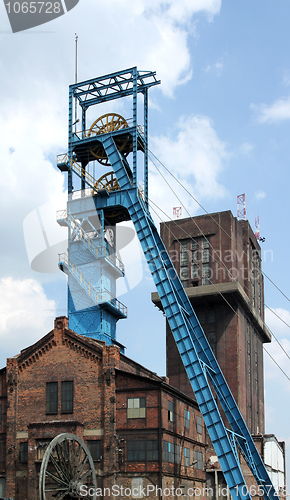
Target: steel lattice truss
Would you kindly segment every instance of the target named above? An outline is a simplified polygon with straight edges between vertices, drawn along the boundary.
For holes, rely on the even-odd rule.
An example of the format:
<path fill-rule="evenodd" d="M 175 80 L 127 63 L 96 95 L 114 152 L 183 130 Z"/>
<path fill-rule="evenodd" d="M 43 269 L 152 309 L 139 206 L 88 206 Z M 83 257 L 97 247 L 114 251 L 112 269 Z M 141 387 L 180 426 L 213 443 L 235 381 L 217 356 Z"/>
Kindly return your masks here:
<path fill-rule="evenodd" d="M 73 91 L 73 96 L 78 99 L 80 105 L 84 108 L 96 104 L 118 98 L 128 96 L 133 94 L 134 81 L 136 82 L 137 92 L 143 92 L 150 87 L 161 83 L 156 78 L 156 72 L 138 71 L 136 67 L 134 67 L 126 70 L 110 74 L 94 79 L 89 80 L 69 86 Z"/>

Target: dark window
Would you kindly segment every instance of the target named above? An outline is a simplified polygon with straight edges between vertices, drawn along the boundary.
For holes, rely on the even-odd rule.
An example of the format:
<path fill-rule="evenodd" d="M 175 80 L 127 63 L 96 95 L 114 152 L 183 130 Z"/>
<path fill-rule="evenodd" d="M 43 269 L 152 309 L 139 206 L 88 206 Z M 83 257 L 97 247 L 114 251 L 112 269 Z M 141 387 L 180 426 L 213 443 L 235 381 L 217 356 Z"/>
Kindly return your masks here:
<path fill-rule="evenodd" d="M 46 440 L 37 441 L 37 460 L 42 460 L 47 447 L 50 443 L 52 441 L 48 439 L 44 439 Z"/>
<path fill-rule="evenodd" d="M 127 444 L 127 457 L 128 461 L 145 461 L 146 453 L 146 441 L 144 440 L 135 440 L 133 441 L 128 441 Z"/>
<path fill-rule="evenodd" d="M 179 464 L 180 462 L 180 446 L 176 444 L 165 441 L 163 441 L 163 461 Z"/>
<path fill-rule="evenodd" d="M 190 411 L 186 409 L 184 409 L 184 427 L 189 429 L 190 427 Z"/>
<path fill-rule="evenodd" d="M 202 434 L 202 417 L 198 415 L 197 414 L 196 419 L 197 433 L 200 434 Z"/>
<path fill-rule="evenodd" d="M 174 421 L 174 403 L 170 401 L 168 401 L 168 420 L 172 422 Z"/>
<path fill-rule="evenodd" d="M 190 449 L 188 448 L 184 448 L 184 466 L 189 467 L 190 465 Z"/>
<path fill-rule="evenodd" d="M 63 381 L 61 384 L 61 412 L 64 413 L 69 413 L 73 412 L 73 381 Z"/>
<path fill-rule="evenodd" d="M 58 383 L 56 382 L 50 382 L 46 384 L 46 413 L 57 413 L 58 405 Z"/>
<path fill-rule="evenodd" d="M 127 441 L 127 457 L 128 461 L 143 461 L 147 460 L 148 461 L 152 460 L 153 461 L 158 460 L 158 440 L 135 440 L 133 441 Z"/>
<path fill-rule="evenodd" d="M 146 416 L 146 400 L 145 396 L 140 398 L 128 398 L 127 403 L 127 418 L 145 418 Z"/>
<path fill-rule="evenodd" d="M 201 470 L 202 468 L 203 470 L 203 459 L 202 452 L 198 451 L 194 451 L 194 467 Z"/>
<path fill-rule="evenodd" d="M 19 459 L 21 463 L 27 463 L 28 461 L 28 444 L 27 442 L 23 442 L 21 443 L 20 444 L 20 455 Z"/>
<path fill-rule="evenodd" d="M 215 323 L 216 319 L 215 311 L 214 309 L 210 309 L 208 313 L 208 323 Z"/>
<path fill-rule="evenodd" d="M 2 423 L 2 406 L 0 403 L 0 426 Z"/>
<path fill-rule="evenodd" d="M 146 448 L 147 454 L 147 460 L 158 460 L 158 441 L 156 440 L 149 440 L 146 442 L 147 446 L 147 450 Z"/>
<path fill-rule="evenodd" d="M 97 440 L 89 440 L 91 441 L 87 441 L 87 445 L 90 452 L 93 460 L 100 460 L 101 456 L 101 441 Z"/>

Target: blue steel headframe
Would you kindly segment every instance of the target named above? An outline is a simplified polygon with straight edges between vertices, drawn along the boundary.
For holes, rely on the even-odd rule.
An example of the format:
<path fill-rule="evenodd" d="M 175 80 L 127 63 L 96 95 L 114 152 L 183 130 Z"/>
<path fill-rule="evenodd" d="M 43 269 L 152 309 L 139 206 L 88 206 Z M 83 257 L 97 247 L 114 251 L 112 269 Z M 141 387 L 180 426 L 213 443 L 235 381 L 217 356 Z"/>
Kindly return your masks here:
<path fill-rule="evenodd" d="M 77 100 L 82 109 L 82 135 L 85 139 L 86 123 L 86 111 L 91 106 L 132 95 L 133 97 L 133 125 L 132 129 L 133 153 L 133 186 L 137 187 L 137 142 L 138 138 L 137 125 L 137 94 L 141 92 L 144 96 L 144 148 L 145 152 L 144 161 L 144 196 L 147 203 L 148 197 L 148 99 L 148 89 L 153 86 L 160 84 L 160 80 L 156 80 L 156 72 L 144 71 L 138 70 L 136 66 L 128 69 L 70 85 L 69 90 L 69 115 L 68 152 L 70 157 L 72 157 L 73 149 L 76 138 L 73 133 L 73 100 Z M 72 175 L 70 171 L 68 174 L 68 193 L 72 192 Z"/>

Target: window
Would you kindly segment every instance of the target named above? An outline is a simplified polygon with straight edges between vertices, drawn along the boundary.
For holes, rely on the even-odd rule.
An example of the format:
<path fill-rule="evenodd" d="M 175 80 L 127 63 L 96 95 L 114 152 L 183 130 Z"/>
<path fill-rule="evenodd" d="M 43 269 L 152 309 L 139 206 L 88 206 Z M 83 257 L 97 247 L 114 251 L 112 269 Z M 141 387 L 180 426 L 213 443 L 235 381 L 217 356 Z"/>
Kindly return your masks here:
<path fill-rule="evenodd" d="M 140 441 L 135 440 L 137 441 L 128 441 L 127 444 L 127 457 L 128 461 L 145 461 L 146 453 L 146 441 L 144 440 Z"/>
<path fill-rule="evenodd" d="M 196 417 L 196 422 L 197 432 L 198 434 L 202 434 L 202 417 L 198 415 Z"/>
<path fill-rule="evenodd" d="M 202 285 L 206 285 L 211 283 L 210 277 L 211 275 L 210 263 L 209 262 L 207 263 L 203 263 L 202 266 Z"/>
<path fill-rule="evenodd" d="M 91 454 L 93 460 L 98 461 L 96 460 L 100 460 L 101 456 L 101 441 L 97 440 L 90 440 L 88 441 L 87 442 L 87 446 Z"/>
<path fill-rule="evenodd" d="M 215 311 L 214 309 L 210 309 L 208 313 L 208 323 L 210 324 L 215 323 L 216 320 Z"/>
<path fill-rule="evenodd" d="M 50 442 L 50 440 L 42 440 L 37 442 L 37 460 L 42 460 L 45 452 Z"/>
<path fill-rule="evenodd" d="M 184 466 L 189 467 L 190 465 L 190 449 L 188 448 L 184 448 Z"/>
<path fill-rule="evenodd" d="M 58 383 L 56 382 L 50 382 L 46 384 L 46 413 L 49 414 L 57 413 L 58 405 Z"/>
<path fill-rule="evenodd" d="M 20 452 L 19 461 L 22 463 L 27 463 L 28 461 L 28 444 L 27 442 L 23 442 L 21 443 L 20 444 Z"/>
<path fill-rule="evenodd" d="M 174 421 L 174 403 L 170 401 L 168 401 L 168 420 L 172 422 Z"/>
<path fill-rule="evenodd" d="M 163 459 L 164 461 L 173 463 L 178 464 L 180 463 L 180 446 L 176 444 L 165 441 L 163 441 Z"/>
<path fill-rule="evenodd" d="M 61 412 L 64 413 L 69 413 L 73 412 L 73 381 L 63 381 L 61 384 Z"/>
<path fill-rule="evenodd" d="M 185 240 L 180 242 L 180 279 L 183 280 L 183 286 L 187 287 L 188 283 L 187 281 L 189 277 L 188 253 L 188 240 Z"/>
<path fill-rule="evenodd" d="M 184 240 L 180 241 L 180 278 L 183 282 L 184 287 L 190 286 L 206 285 L 211 283 L 210 252 L 210 244 L 207 238 L 203 237 L 198 239 Z M 189 242 L 191 242 L 191 252 L 190 249 Z"/>
<path fill-rule="evenodd" d="M 2 423 L 2 406 L 0 403 L 0 426 Z"/>
<path fill-rule="evenodd" d="M 184 409 L 184 427 L 188 429 L 190 428 L 190 411 L 186 409 Z"/>
<path fill-rule="evenodd" d="M 203 459 L 202 452 L 198 451 L 194 451 L 194 467 L 201 470 L 203 469 Z"/>
<path fill-rule="evenodd" d="M 133 441 L 127 441 L 127 461 L 143 461 L 158 460 L 158 440 L 135 440 Z"/>
<path fill-rule="evenodd" d="M 145 443 L 147 443 L 147 460 L 158 460 L 158 441 L 156 440 L 149 440 Z"/>
<path fill-rule="evenodd" d="M 145 396 L 140 398 L 128 398 L 127 403 L 127 418 L 145 418 L 146 416 L 146 400 Z"/>

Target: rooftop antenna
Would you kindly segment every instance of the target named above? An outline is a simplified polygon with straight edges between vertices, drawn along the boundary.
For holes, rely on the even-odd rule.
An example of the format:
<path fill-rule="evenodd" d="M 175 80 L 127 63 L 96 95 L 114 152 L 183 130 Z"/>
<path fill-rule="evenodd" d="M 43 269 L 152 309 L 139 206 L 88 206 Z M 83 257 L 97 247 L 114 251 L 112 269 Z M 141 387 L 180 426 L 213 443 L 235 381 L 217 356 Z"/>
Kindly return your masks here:
<path fill-rule="evenodd" d="M 75 83 L 77 83 L 77 55 L 78 46 L 77 48 L 78 40 L 78 36 L 75 32 Z M 79 121 L 77 115 L 77 98 L 75 98 L 75 119 L 74 123 L 75 127 L 75 133 L 76 131 L 76 125 L 78 122 Z"/>
<path fill-rule="evenodd" d="M 259 216 L 256 218 L 255 219 L 255 236 L 258 241 L 260 240 L 260 231 Z"/>
<path fill-rule="evenodd" d="M 237 219 L 240 220 L 246 220 L 246 211 L 245 196 L 245 192 L 244 194 L 238 195 L 237 198 Z"/>
<path fill-rule="evenodd" d="M 173 207 L 173 216 L 176 216 L 178 218 L 181 216 L 182 212 L 182 207 Z"/>

